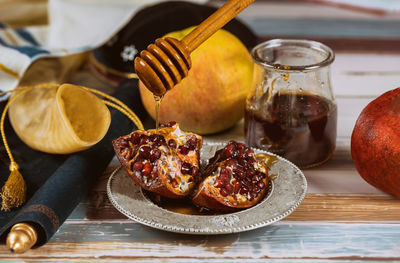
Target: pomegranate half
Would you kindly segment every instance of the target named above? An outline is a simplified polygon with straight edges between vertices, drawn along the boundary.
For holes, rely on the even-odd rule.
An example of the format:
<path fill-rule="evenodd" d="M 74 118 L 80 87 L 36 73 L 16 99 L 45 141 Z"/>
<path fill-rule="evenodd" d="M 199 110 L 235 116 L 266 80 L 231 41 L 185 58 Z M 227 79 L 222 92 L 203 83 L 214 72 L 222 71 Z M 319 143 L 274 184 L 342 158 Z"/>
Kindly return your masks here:
<path fill-rule="evenodd" d="M 144 189 L 166 197 L 178 199 L 186 196 L 191 193 L 196 184 L 199 180 L 199 166 L 200 150 L 202 143 L 202 138 L 198 135 L 181 131 L 175 122 L 171 122 L 162 126 L 158 130 L 154 129 L 143 131 L 138 130 L 128 135 L 119 138 L 113 141 L 114 150 L 122 166 L 128 174 L 138 185 Z"/>
<path fill-rule="evenodd" d="M 196 189 L 194 196 L 192 200 L 194 204 L 214 210 L 222 211 L 227 210 L 234 210 L 246 208 L 253 206 L 259 202 L 264 196 L 268 187 L 268 168 L 264 162 L 258 161 L 252 149 L 241 143 L 230 141 L 224 148 L 217 151 L 214 157 L 210 159 L 204 173 L 203 180 Z"/>

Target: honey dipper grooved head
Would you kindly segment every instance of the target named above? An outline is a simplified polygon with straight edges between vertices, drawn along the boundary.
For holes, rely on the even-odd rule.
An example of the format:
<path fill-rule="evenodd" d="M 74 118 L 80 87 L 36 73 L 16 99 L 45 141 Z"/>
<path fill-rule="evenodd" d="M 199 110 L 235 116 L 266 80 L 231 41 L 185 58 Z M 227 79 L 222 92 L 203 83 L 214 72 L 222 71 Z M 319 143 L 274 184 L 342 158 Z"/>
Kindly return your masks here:
<path fill-rule="evenodd" d="M 186 77 L 191 66 L 190 54 L 186 45 L 184 45 L 180 40 L 168 37 L 164 39 L 160 38 L 155 41 L 155 44 L 150 44 L 147 49 L 142 51 L 139 57 L 136 58 L 134 62 L 135 70 L 139 78 L 150 91 L 155 95 L 160 96 L 164 95 L 167 90 L 171 89 L 185 77 Z"/>

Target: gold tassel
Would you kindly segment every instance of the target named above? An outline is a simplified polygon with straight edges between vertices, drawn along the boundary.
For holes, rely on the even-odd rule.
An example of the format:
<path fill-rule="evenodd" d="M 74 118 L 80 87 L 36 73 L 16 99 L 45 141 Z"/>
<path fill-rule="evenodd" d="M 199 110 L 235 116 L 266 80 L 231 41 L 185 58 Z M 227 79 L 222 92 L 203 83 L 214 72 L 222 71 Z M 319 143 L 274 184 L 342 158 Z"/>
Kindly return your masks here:
<path fill-rule="evenodd" d="M 2 198 L 2 203 L 1 210 L 5 211 L 9 211 L 14 208 L 21 206 L 25 201 L 26 197 L 26 184 L 20 172 L 17 164 L 14 159 L 5 136 L 4 126 L 4 122 L 7 111 L 11 103 L 21 94 L 28 89 L 22 89 L 22 92 L 17 93 L 14 97 L 10 98 L 3 111 L 0 121 L 0 130 L 3 141 L 5 148 L 10 160 L 10 164 L 9 168 L 11 172 L 6 182 L 2 188 L 0 195 Z M 8 92 L 2 92 L 1 95 Z M 13 90 L 21 90 L 20 88 Z"/>
<path fill-rule="evenodd" d="M 5 211 L 9 211 L 14 208 L 21 206 L 25 202 L 26 196 L 26 184 L 20 172 L 19 172 L 17 163 L 11 161 L 10 168 L 11 172 L 8 179 L 5 184 L 2 188 L 1 192 L 2 202 L 1 210 Z"/>

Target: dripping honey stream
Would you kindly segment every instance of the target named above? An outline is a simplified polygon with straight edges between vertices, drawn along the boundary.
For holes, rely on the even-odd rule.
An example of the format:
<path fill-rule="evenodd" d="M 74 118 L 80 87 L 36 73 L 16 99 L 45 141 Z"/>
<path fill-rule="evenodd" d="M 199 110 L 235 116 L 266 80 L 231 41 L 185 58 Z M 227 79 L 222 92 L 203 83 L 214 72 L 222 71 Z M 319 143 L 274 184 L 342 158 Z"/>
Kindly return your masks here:
<path fill-rule="evenodd" d="M 155 122 L 156 130 L 158 130 L 159 126 L 160 119 L 159 118 L 160 111 L 160 107 L 162 100 L 164 96 L 165 95 L 160 96 L 154 95 L 155 103 L 155 117 L 156 115 Z"/>

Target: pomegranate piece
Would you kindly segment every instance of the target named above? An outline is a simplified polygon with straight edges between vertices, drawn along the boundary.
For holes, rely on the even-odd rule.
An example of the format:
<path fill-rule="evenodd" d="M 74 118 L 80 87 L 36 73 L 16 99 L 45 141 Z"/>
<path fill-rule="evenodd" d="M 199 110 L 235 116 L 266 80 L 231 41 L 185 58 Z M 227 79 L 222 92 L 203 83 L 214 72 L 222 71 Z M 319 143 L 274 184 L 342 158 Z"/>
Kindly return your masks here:
<path fill-rule="evenodd" d="M 192 200 L 194 204 L 214 210 L 224 211 L 225 210 L 233 210 L 246 208 L 256 205 L 264 196 L 268 186 L 268 169 L 265 163 L 257 159 L 252 149 L 247 147 L 243 144 L 231 140 L 224 148 L 217 151 L 214 157 L 211 158 L 205 170 L 204 179 L 196 189 L 194 196 Z"/>
<path fill-rule="evenodd" d="M 181 131 L 177 123 L 173 122 L 159 126 L 158 130 L 154 129 L 143 131 L 136 131 L 132 133 L 121 137 L 113 141 L 114 150 L 122 166 L 129 176 L 141 187 L 146 190 L 171 198 L 182 198 L 191 193 L 199 179 L 199 169 L 200 149 L 202 145 L 202 137 L 198 135 Z"/>

